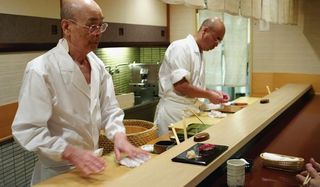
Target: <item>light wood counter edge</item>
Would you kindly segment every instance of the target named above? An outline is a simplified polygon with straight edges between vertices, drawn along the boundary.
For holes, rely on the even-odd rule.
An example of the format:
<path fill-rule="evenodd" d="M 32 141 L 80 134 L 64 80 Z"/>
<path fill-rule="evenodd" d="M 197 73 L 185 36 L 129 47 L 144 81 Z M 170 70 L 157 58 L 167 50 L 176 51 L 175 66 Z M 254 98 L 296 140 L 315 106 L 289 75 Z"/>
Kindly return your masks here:
<path fill-rule="evenodd" d="M 270 99 L 270 103 L 264 105 L 257 102 L 247 107 L 210 128 L 205 131 L 211 134 L 217 134 L 220 132 L 227 132 L 238 125 L 229 125 L 237 123 L 243 125 L 241 124 L 251 123 L 251 128 L 249 132 L 239 129 L 232 129 L 243 133 L 239 136 L 230 136 L 231 138 L 227 140 L 221 136 L 218 138 L 213 139 L 212 137 L 206 142 L 211 143 L 228 145 L 229 149 L 223 154 L 207 166 L 200 166 L 171 162 L 171 158 L 182 152 L 194 144 L 193 140 L 189 139 L 178 146 L 176 146 L 159 156 L 145 164 L 108 183 L 108 186 L 131 186 L 137 183 L 142 186 L 146 186 L 150 185 L 155 186 L 194 186 L 198 184 L 240 149 L 267 126 L 284 111 L 288 108 L 310 89 L 311 89 L 311 85 L 296 84 L 289 84 L 276 91 L 264 97 Z M 252 115 L 252 113 L 256 113 L 259 109 L 264 111 L 263 115 Z M 160 166 L 157 169 L 152 166 Z M 160 169 L 164 168 L 167 170 L 161 171 Z M 223 128 L 227 126 L 229 124 L 228 128 Z M 174 168 L 175 172 L 171 172 Z M 183 173 L 179 173 L 179 171 L 183 171 Z M 251 121 L 246 121 L 250 118 Z M 154 173 L 158 170 L 157 174 Z M 271 102 L 274 105 L 270 105 Z M 170 163 L 168 165 L 168 159 Z"/>
<path fill-rule="evenodd" d="M 267 126 L 277 117 L 301 97 L 305 93 L 312 87 L 309 85 L 293 84 L 289 84 L 263 98 L 270 98 L 270 104 L 262 104 L 256 102 L 233 115 L 229 115 L 228 117 L 216 124 L 205 130 L 210 134 L 211 138 L 205 142 L 210 143 L 228 145 L 229 149 L 223 154 L 207 166 L 202 166 L 172 162 L 171 159 L 195 144 L 192 138 L 155 157 L 139 167 L 128 171 L 116 178 L 109 179 L 105 178 L 105 181 L 99 181 L 99 185 L 93 184 L 89 186 L 133 186 L 137 185 L 142 186 L 195 186 L 198 184 L 240 149 Z M 38 186 L 51 186 L 55 184 L 55 181 L 59 181 L 64 179 L 65 174 L 50 179 L 42 183 Z M 64 185 L 68 187 L 68 181 L 64 181 Z M 70 186 L 75 184 L 70 182 Z M 80 184 L 77 186 L 84 186 Z"/>

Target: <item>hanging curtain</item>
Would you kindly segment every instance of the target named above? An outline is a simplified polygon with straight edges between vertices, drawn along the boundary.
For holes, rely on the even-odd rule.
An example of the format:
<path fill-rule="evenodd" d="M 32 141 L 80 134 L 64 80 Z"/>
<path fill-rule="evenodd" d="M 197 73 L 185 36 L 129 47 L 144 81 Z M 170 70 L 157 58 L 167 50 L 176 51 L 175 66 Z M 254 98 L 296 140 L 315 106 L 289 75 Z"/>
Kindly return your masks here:
<path fill-rule="evenodd" d="M 260 2 L 263 0 L 241 0 L 240 3 L 240 15 L 244 16 L 245 17 L 251 17 L 255 19 L 261 19 L 261 12 L 262 6 L 261 8 L 262 3 Z"/>
<path fill-rule="evenodd" d="M 230 86 L 234 87 L 239 86 L 246 86 L 246 80 L 248 57 L 248 43 L 247 45 L 248 37 L 248 19 L 240 16 L 235 16 L 227 14 L 224 14 L 224 21 L 226 28 L 226 33 L 223 41 L 224 49 L 224 57 L 225 67 L 224 74 L 225 72 L 224 79 L 224 86 Z"/>
<path fill-rule="evenodd" d="M 184 0 L 184 4 L 188 7 L 194 8 L 197 9 L 204 9 L 205 7 L 205 2 L 202 0 Z"/>
<path fill-rule="evenodd" d="M 171 4 L 176 5 L 183 4 L 188 7 L 190 7 L 196 9 L 203 9 L 205 8 L 205 4 L 204 0 L 160 0 L 163 2 L 167 4 Z"/>
<path fill-rule="evenodd" d="M 253 18 L 257 19 L 261 19 L 268 22 L 282 24 L 297 24 L 298 19 L 298 0 L 207 0 L 207 7 L 209 10 L 220 11 L 228 13 L 234 15 L 239 15 Z"/>

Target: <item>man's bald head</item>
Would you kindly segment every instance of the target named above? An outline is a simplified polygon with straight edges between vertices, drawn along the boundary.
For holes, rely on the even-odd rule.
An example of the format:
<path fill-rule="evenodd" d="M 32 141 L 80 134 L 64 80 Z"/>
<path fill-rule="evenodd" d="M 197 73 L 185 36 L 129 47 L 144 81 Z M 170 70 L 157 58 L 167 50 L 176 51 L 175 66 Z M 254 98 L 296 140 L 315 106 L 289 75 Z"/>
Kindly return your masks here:
<path fill-rule="evenodd" d="M 203 21 L 199 30 L 194 36 L 195 39 L 200 51 L 206 51 L 214 49 L 222 40 L 224 36 L 225 32 L 225 27 L 223 22 L 220 18 L 216 17 L 212 18 L 209 18 Z"/>
<path fill-rule="evenodd" d="M 199 30 L 199 31 L 203 29 L 204 27 L 208 27 L 211 30 L 215 32 L 218 30 L 223 32 L 224 34 L 225 30 L 225 27 L 223 22 L 220 18 L 216 17 L 212 18 L 209 18 L 203 21 L 201 26 Z"/>
<path fill-rule="evenodd" d="M 61 9 L 60 15 L 61 19 L 75 19 L 76 15 L 76 13 L 81 13 L 81 10 L 85 7 L 93 7 L 97 9 L 101 9 L 100 8 L 97 3 L 93 0 L 62 0 Z"/>

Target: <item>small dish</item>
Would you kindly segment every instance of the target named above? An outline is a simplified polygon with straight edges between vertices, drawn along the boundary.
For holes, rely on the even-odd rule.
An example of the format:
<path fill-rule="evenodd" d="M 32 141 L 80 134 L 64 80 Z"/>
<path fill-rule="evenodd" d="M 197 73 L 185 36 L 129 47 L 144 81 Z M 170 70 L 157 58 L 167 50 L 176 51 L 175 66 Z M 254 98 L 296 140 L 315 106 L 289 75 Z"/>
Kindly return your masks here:
<path fill-rule="evenodd" d="M 159 154 L 160 154 L 165 151 L 169 149 L 176 144 L 175 143 L 175 142 L 170 141 L 166 140 L 162 140 L 164 141 L 159 141 L 154 144 L 154 153 Z"/>
<path fill-rule="evenodd" d="M 152 144 L 145 144 L 147 145 L 142 145 L 141 148 L 142 150 L 152 153 L 154 150 L 154 145 Z"/>

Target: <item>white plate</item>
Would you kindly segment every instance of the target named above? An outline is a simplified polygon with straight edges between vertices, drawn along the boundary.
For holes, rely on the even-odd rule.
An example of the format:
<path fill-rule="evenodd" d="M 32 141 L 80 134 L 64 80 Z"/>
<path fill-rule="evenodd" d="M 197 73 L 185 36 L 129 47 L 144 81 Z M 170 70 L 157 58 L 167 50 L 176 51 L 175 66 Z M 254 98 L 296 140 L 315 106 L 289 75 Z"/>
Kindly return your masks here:
<path fill-rule="evenodd" d="M 141 149 L 148 152 L 153 152 L 154 150 L 154 145 L 152 144 L 145 144 L 147 145 L 143 145 L 142 144 Z"/>

